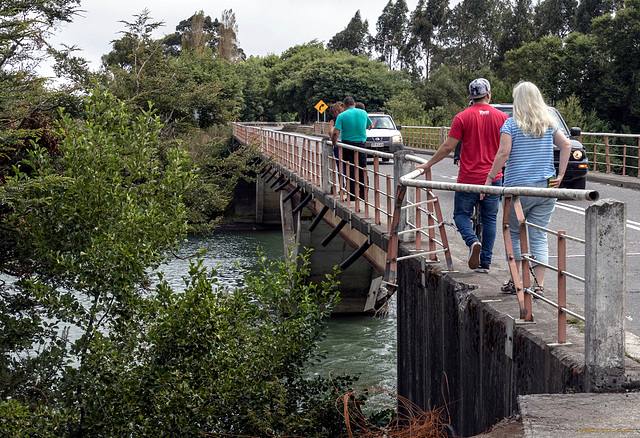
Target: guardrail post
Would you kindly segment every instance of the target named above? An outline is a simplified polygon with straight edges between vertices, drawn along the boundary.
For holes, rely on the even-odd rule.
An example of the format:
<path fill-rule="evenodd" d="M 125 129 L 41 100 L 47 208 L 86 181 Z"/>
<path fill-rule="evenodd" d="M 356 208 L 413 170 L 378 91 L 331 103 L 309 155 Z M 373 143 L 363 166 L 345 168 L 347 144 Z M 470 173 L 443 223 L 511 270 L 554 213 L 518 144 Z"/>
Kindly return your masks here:
<path fill-rule="evenodd" d="M 332 188 L 332 173 L 330 170 L 334 164 L 333 145 L 327 138 L 322 140 L 322 148 L 321 175 L 322 179 L 321 184 L 324 195 L 330 195 Z"/>
<path fill-rule="evenodd" d="M 585 262 L 585 342 L 586 384 L 587 390 L 593 392 L 619 388 L 623 384 L 625 351 L 625 336 L 624 332 L 626 284 L 626 204 L 612 199 L 606 199 L 594 203 L 586 209 L 585 226 L 586 257 Z"/>
<path fill-rule="evenodd" d="M 416 164 L 405 159 L 405 156 L 410 154 L 410 151 L 401 150 L 394 153 L 394 178 L 395 190 L 394 197 L 397 197 L 397 189 L 400 184 L 400 178 L 413 170 Z M 400 214 L 400 221 L 398 225 L 398 231 L 403 231 L 408 228 L 408 223 L 415 224 L 416 208 L 412 208 L 410 209 L 402 210 Z M 404 200 L 404 205 L 416 202 L 415 201 L 415 187 L 408 187 L 406 196 Z M 399 241 L 406 242 L 414 242 L 416 238 L 415 233 L 408 233 L 399 236 Z"/>

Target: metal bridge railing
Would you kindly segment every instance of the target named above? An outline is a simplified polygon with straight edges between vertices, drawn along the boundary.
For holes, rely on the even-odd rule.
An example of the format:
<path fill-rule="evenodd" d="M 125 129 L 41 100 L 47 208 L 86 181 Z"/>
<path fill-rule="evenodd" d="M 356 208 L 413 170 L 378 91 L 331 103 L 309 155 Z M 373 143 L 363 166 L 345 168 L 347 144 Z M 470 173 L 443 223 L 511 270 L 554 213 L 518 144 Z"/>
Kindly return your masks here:
<path fill-rule="evenodd" d="M 591 171 L 636 177 L 640 177 L 640 134 L 595 133 L 589 132 L 582 132 L 578 139 L 583 145 L 586 151 Z M 404 146 L 420 149 L 435 150 L 447 139 L 450 127 L 415 126 L 405 126 L 401 130 Z M 323 122 L 315 122 L 314 127 L 315 134 L 328 134 L 329 123 Z"/>
<path fill-rule="evenodd" d="M 519 196 L 534 196 L 595 201 L 600 196 L 594 191 L 584 190 L 486 186 L 416 180 L 423 172 L 414 170 L 399 178 L 398 203 L 402 202 L 401 198 L 408 187 L 502 195 L 505 200 L 503 208 L 503 230 L 510 273 L 515 284 L 521 321 L 533 321 L 532 295 L 556 308 L 558 313 L 558 344 L 567 344 L 566 332 L 567 314 L 585 321 L 585 356 L 589 386 L 597 387 L 606 380 L 615 380 L 624 368 L 625 351 L 624 334 L 625 302 L 626 204 L 613 200 L 605 200 L 593 203 L 585 210 L 585 240 L 570 236 L 564 232 L 537 227 L 557 236 L 558 246 L 558 266 L 543 265 L 558 273 L 558 303 L 532 292 L 528 264 L 534 261 L 528 253 L 527 226 L 534 226 L 525 221 L 519 200 Z M 567 308 L 566 295 L 566 283 L 567 277 L 585 283 L 585 317 Z M 574 241 L 585 245 L 585 273 L 583 277 L 567 271 L 566 254 L 566 241 Z M 509 226 L 511 204 L 518 219 L 522 261 L 522 284 L 518 274 L 512 248 Z M 394 227 L 392 231 L 392 240 L 407 227 L 412 227 L 411 222 L 398 220 L 394 217 Z M 413 161 L 425 162 L 418 157 L 406 156 Z M 394 267 L 397 260 L 388 260 L 388 265 Z"/>
<path fill-rule="evenodd" d="M 519 201 L 519 196 L 535 196 L 565 199 L 597 200 L 599 194 L 595 191 L 566 189 L 546 189 L 522 187 L 501 187 L 427 181 L 421 181 L 414 179 L 420 175 L 422 171 L 413 171 L 399 179 L 402 185 L 453 191 L 462 191 L 472 193 L 479 193 L 499 195 L 505 198 L 503 213 L 503 229 L 508 261 L 511 275 L 515 285 L 520 309 L 520 318 L 525 321 L 532 321 L 531 299 L 532 293 L 529 272 L 528 241 L 526 224 Z M 512 203 L 520 226 L 520 238 L 521 252 L 524 256 L 522 262 L 522 272 L 523 280 L 521 284 L 516 268 L 509 230 L 509 218 Z M 553 269 L 560 272 L 563 278 L 558 284 L 565 285 L 566 275 L 575 278 L 581 278 L 565 271 L 565 268 L 561 269 L 554 267 Z M 566 252 L 562 255 L 563 259 L 558 262 L 566 268 Z M 414 161 L 426 161 L 418 157 L 408 156 Z M 566 301 L 561 306 L 566 313 Z M 565 235 L 565 231 L 559 231 L 560 235 Z M 566 339 L 566 333 L 559 338 Z M 566 287 L 562 294 L 566 296 Z M 558 342 L 567 342 L 562 340 Z"/>
<path fill-rule="evenodd" d="M 403 142 L 405 146 L 422 149 L 436 150 L 447 138 L 450 128 L 448 127 L 436 127 L 414 126 L 402 126 L 402 130 Z"/>
<path fill-rule="evenodd" d="M 239 123 L 233 123 L 233 134 L 239 141 L 258 147 L 263 154 L 282 168 L 294 174 L 301 180 L 311 184 L 318 190 L 327 195 L 334 195 L 338 200 L 343 201 L 349 206 L 353 206 L 356 212 L 363 213 L 365 217 L 373 219 L 374 224 L 390 226 L 394 205 L 395 196 L 393 192 L 394 180 L 392 175 L 381 171 L 381 161 L 387 161 L 393 158 L 393 154 L 369 150 L 338 142 L 338 157 L 334 156 L 333 146 L 326 137 L 318 137 L 295 133 L 285 132 L 263 126 L 251 126 Z M 374 161 L 372 167 L 358 165 L 360 154 L 365 154 Z M 346 151 L 354 155 L 355 166 L 345 159 Z M 356 187 L 354 196 L 349 196 L 349 189 L 352 184 Z M 356 188 L 363 184 L 366 188 L 362 194 Z M 361 181 L 363 172 L 365 181 Z"/>
<path fill-rule="evenodd" d="M 521 251 L 525 256 L 522 262 L 523 287 L 516 287 L 521 320 L 532 321 L 530 279 L 528 275 L 528 263 L 532 260 L 527 256 L 526 223 L 519 204 L 518 196 L 542 196 L 560 199 L 597 200 L 598 192 L 586 190 L 527 188 L 525 187 L 500 187 L 417 180 L 423 172 L 412 170 L 416 164 L 426 162 L 423 158 L 411 155 L 407 150 L 390 154 L 339 144 L 338 158 L 334 157 L 332 145 L 327 139 L 234 123 L 233 128 L 234 136 L 242 142 L 255 145 L 277 165 L 314 186 L 314 189 L 354 205 L 355 210 L 374 220 L 376 224 L 385 224 L 391 230 L 385 279 L 386 284 L 396 284 L 397 263 L 410 258 L 425 257 L 437 261 L 437 254 L 444 253 L 450 270 L 452 263 L 441 213 L 434 190 L 461 191 L 505 196 L 505 202 L 513 203 L 520 223 Z M 587 371 L 592 386 L 606 380 L 602 375 L 609 373 L 612 379 L 618 378 L 624 367 L 625 278 L 624 274 L 626 243 L 626 204 L 613 200 L 605 200 L 593 204 L 585 210 L 585 354 Z M 360 183 L 358 173 L 345 170 L 345 150 L 356 155 L 364 153 L 373 157 L 373 169 L 366 169 L 368 191 L 351 201 L 346 189 L 350 182 Z M 566 272 L 566 240 L 575 240 L 563 231 L 556 231 L 559 241 L 557 267 L 548 267 L 558 272 L 558 288 L 566 291 L 566 278 L 581 279 L 578 275 Z M 566 294 L 559 290 L 559 301 L 553 304 L 558 310 L 558 344 L 566 343 L 566 315 L 581 316 L 566 308 Z M 514 280 L 518 279 L 511 250 L 507 216 L 503 220 L 510 271 Z M 408 256 L 398 256 L 398 242 L 415 242 L 417 248 Z M 394 158 L 394 175 L 380 173 L 380 160 Z M 428 249 L 422 252 L 422 236 L 428 236 Z M 434 235 L 440 229 L 440 242 Z"/>
<path fill-rule="evenodd" d="M 584 132 L 579 136 L 579 140 L 585 148 L 589 162 L 592 171 L 611 173 L 620 175 L 640 177 L 638 156 L 640 149 L 640 134 L 630 134 L 596 133 Z"/>

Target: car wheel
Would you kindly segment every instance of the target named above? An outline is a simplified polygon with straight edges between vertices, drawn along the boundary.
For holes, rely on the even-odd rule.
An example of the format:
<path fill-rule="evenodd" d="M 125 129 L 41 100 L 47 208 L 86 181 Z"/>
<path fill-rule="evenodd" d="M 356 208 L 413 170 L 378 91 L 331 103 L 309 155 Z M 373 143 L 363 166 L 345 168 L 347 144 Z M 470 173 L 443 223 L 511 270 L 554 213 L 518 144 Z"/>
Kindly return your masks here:
<path fill-rule="evenodd" d="M 586 177 L 582 177 L 584 178 L 575 179 L 577 180 L 572 181 L 571 186 L 574 189 L 584 190 L 586 187 Z"/>

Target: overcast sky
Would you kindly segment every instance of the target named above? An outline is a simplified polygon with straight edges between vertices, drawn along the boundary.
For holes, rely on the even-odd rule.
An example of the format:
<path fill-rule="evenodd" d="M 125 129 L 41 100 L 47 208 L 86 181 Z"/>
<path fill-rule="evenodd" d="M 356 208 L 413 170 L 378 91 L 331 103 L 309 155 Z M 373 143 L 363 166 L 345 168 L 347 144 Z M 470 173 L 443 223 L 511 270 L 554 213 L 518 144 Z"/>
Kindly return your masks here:
<path fill-rule="evenodd" d="M 166 24 L 157 33 L 157 37 L 172 33 L 179 22 L 202 10 L 213 19 L 220 18 L 224 9 L 231 9 L 235 13 L 240 46 L 247 55 L 265 56 L 272 53 L 279 55 L 290 47 L 317 39 L 326 43 L 338 32 L 344 29 L 356 12 L 360 9 L 362 20 L 368 20 L 370 33 L 375 34 L 376 22 L 388 0 L 227 0 L 208 2 L 188 0 L 82 0 L 80 9 L 84 10 L 73 21 L 57 32 L 52 42 L 78 46 L 82 51 L 75 54 L 90 61 L 90 66 L 94 71 L 100 67 L 100 57 L 111 50 L 110 42 L 121 37 L 119 33 L 125 29 L 123 21 L 135 21 L 134 15 L 140 14 L 146 7 L 154 21 L 162 21 Z M 418 0 L 406 0 L 410 12 L 414 10 Z"/>

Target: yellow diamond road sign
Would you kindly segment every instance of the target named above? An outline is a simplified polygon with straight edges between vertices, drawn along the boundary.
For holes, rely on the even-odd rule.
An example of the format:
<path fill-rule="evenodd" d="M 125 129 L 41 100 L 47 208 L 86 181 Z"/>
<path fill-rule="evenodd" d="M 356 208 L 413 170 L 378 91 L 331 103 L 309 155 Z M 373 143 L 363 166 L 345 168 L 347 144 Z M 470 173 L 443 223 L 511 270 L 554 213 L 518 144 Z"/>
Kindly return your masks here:
<path fill-rule="evenodd" d="M 324 113 L 328 107 L 328 105 L 321 100 L 315 105 L 315 109 L 320 113 Z"/>

